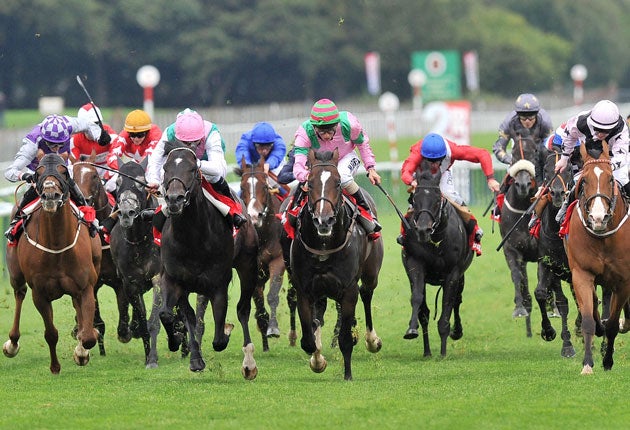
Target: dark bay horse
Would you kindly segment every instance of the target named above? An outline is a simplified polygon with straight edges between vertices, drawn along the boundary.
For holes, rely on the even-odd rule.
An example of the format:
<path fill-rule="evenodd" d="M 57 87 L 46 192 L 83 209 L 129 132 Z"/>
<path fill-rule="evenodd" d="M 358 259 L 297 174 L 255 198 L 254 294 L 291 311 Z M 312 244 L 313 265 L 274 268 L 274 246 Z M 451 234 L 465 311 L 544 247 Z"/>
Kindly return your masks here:
<path fill-rule="evenodd" d="M 562 239 L 559 235 L 560 225 L 555 218 L 568 192 L 573 186 L 573 172 L 568 168 L 555 176 L 555 165 L 560 156 L 559 147 L 557 151 L 551 151 L 547 154 L 544 170 L 544 181 L 548 190 L 541 198 L 548 200 L 546 205 L 540 217 L 540 224 L 538 244 L 538 283 L 534 294 L 541 312 L 541 337 L 547 341 L 555 340 L 556 332 L 551 323 L 547 311 L 548 294 L 550 290 L 554 292 L 556 305 L 560 315 L 562 327 L 561 332 L 562 345 L 561 356 L 566 357 L 571 357 L 575 356 L 575 350 L 571 342 L 571 335 L 567 323 L 569 309 L 568 300 L 563 292 L 561 281 L 567 282 L 572 287 L 572 280 L 567 258 Z"/>
<path fill-rule="evenodd" d="M 117 179 L 116 191 L 119 221 L 115 225 L 110 235 L 111 254 L 123 284 L 123 289 L 133 309 L 133 313 L 138 315 L 138 331 L 142 340 L 145 354 L 145 367 L 150 368 L 158 367 L 157 338 L 160 328 L 159 312 L 160 302 L 160 249 L 153 241 L 152 223 L 143 219 L 143 211 L 157 208 L 157 199 L 145 190 L 145 180 L 146 158 L 140 164 L 132 160 L 125 163 L 119 159 L 119 175 Z M 149 290 L 153 290 L 153 304 L 148 323 L 143 295 Z"/>
<path fill-rule="evenodd" d="M 265 283 L 269 280 L 269 291 L 267 295 L 267 301 L 270 307 L 269 325 L 266 333 L 268 337 L 279 337 L 280 332 L 276 315 L 279 302 L 279 294 L 282 286 L 285 267 L 280 240 L 282 232 L 282 224 L 276 214 L 280 213 L 281 200 L 278 193 L 273 193 L 269 183 L 269 177 L 264 167 L 264 158 L 261 158 L 256 165 L 246 164 L 243 159 L 240 168 L 236 172 L 241 178 L 241 196 L 246 207 L 248 214 L 257 230 L 259 239 L 258 276 L 257 295 L 263 295 Z M 290 312 L 290 330 L 288 334 L 290 345 L 294 347 L 297 339 L 296 328 L 296 310 L 297 306 L 294 287 L 290 286 L 287 295 L 287 301 Z"/>
<path fill-rule="evenodd" d="M 607 341 L 603 364 L 604 370 L 610 370 L 613 365 L 614 342 L 620 328 L 618 322 L 621 310 L 630 297 L 630 237 L 630 225 L 627 221 L 629 212 L 628 202 L 624 198 L 620 187 L 614 179 L 607 142 L 602 142 L 602 151 L 598 159 L 583 145 L 579 146 L 584 164 L 581 176 L 576 186 L 577 203 L 570 216 L 569 233 L 563 238 L 572 275 L 573 285 L 581 316 L 585 350 L 583 361 L 582 374 L 591 374 L 593 370 L 592 342 L 594 334 L 600 336 L 605 333 Z M 603 325 L 597 306 L 596 284 L 612 292 L 610 303 L 610 317 Z"/>
<path fill-rule="evenodd" d="M 441 340 L 441 356 L 446 356 L 448 335 L 454 340 L 461 339 L 463 332 L 459 311 L 465 282 L 465 272 L 472 262 L 473 253 L 468 244 L 468 238 L 463 221 L 453 206 L 442 194 L 440 188 L 441 172 L 439 167 L 432 168 L 430 161 L 423 160 L 416 172 L 417 185 L 413 194 L 413 213 L 408 217 L 413 231 L 407 231 L 404 238 L 402 253 L 402 260 L 411 286 L 411 303 L 412 311 L 408 329 L 404 336 L 405 340 L 418 337 L 418 327 L 422 326 L 424 357 L 431 356 L 428 333 L 429 313 L 426 297 L 426 284 L 439 285 L 442 291 L 442 309 L 438 324 L 438 330 Z M 453 312 L 454 318 L 454 325 L 451 331 L 450 319 Z"/>
<path fill-rule="evenodd" d="M 129 342 L 132 337 L 129 325 L 129 316 L 128 312 L 129 304 L 123 288 L 123 283 L 119 276 L 111 254 L 110 245 L 104 239 L 101 233 L 102 261 L 98 281 L 94 288 L 96 304 L 95 319 L 95 325 L 99 332 L 99 338 L 98 342 L 100 355 L 105 355 L 104 339 L 106 328 L 105 323 L 101 316 L 98 300 L 98 292 L 103 285 L 108 285 L 114 290 L 119 314 L 117 333 L 118 340 L 123 343 Z M 109 199 L 102 181 L 94 164 L 95 158 L 95 152 L 91 157 L 77 161 L 72 165 L 73 178 L 83 194 L 88 205 L 94 208 L 98 221 L 102 223 L 113 212 L 113 206 Z M 137 320 L 135 313 L 133 321 Z"/>
<path fill-rule="evenodd" d="M 163 190 L 168 216 L 162 231 L 160 290 L 163 296 L 160 317 L 169 338 L 169 348 L 174 351 L 179 340 L 175 335 L 172 309 L 177 304 L 183 312 L 189 337 L 190 371 L 202 371 L 205 367 L 200 345 L 203 319 L 199 307 L 196 315 L 188 300 L 189 293 L 196 293 L 211 304 L 214 321 L 214 336 L 212 344 L 215 351 L 222 351 L 227 347 L 233 325 L 226 323 L 228 299 L 228 287 L 232 279 L 232 266 L 236 267 L 238 273 L 246 276 L 241 277 L 241 294 L 237 307 L 237 315 L 243 331 L 244 340 L 243 345 L 244 358 L 242 372 L 246 379 L 254 379 L 258 372 L 253 354 L 254 350 L 248 326 L 253 293 L 256 287 L 257 253 L 257 242 L 253 248 L 249 245 L 252 237 L 256 240 L 255 230 L 251 222 L 244 224 L 239 230 L 242 239 L 234 239 L 232 226 L 227 219 L 205 196 L 204 179 L 197 165 L 197 159 L 192 149 L 176 143 L 167 145 L 167 156 L 164 166 Z M 242 255 L 241 259 L 235 260 L 236 255 Z"/>
<path fill-rule="evenodd" d="M 95 306 L 94 289 L 100 268 L 101 248 L 99 238 L 90 238 L 87 226 L 82 224 L 69 200 L 69 173 L 63 158 L 56 154 L 43 155 L 35 174 L 36 188 L 40 200 L 25 226 L 24 235 L 16 247 L 8 247 L 6 252 L 8 272 L 16 303 L 13 325 L 9 333 L 9 340 L 3 344 L 3 352 L 8 357 L 14 357 L 19 350 L 21 308 L 29 285 L 32 291 L 33 301 L 44 322 L 44 337 L 48 345 L 51 359 L 50 369 L 53 374 L 58 374 L 61 368 L 57 355 L 58 331 L 54 325 L 52 302 L 66 295 L 71 296 L 78 325 L 77 337 L 78 342 L 73 355 L 74 361 L 82 366 L 89 362 L 89 350 L 97 344 L 98 331 L 93 327 Z"/>
<path fill-rule="evenodd" d="M 513 161 L 508 170 L 508 174 L 512 182 L 506 194 L 501 212 L 500 232 L 502 239 L 514 227 L 513 231 L 504 243 L 503 250 L 506 261 L 509 268 L 514 286 L 514 298 L 515 306 L 512 317 L 526 317 L 526 333 L 528 337 L 532 336 L 530 315 L 532 308 L 532 300 L 529 288 L 527 269 L 527 262 L 538 262 L 538 247 L 537 240 L 529 234 L 528 219 L 522 219 L 522 215 L 527 211 L 537 190 L 536 171 L 535 163 L 539 154 L 537 144 L 529 137 L 521 137 L 514 145 L 512 152 Z"/>
<path fill-rule="evenodd" d="M 347 201 L 342 192 L 340 175 L 337 169 L 339 155 L 336 149 L 331 153 L 309 151 L 308 160 L 310 170 L 308 178 L 308 200 L 298 217 L 296 232 L 290 251 L 291 280 L 297 291 L 298 311 L 302 330 L 301 347 L 306 353 L 311 354 L 310 367 L 317 374 L 325 370 L 327 363 L 321 352 L 322 348 L 320 320 L 323 316 L 323 309 L 316 305 L 323 298 L 330 298 L 341 304 L 341 324 L 338 341 L 344 362 L 344 380 L 352 380 L 351 359 L 354 343 L 352 333 L 355 317 L 355 309 L 360 293 L 364 308 L 366 323 L 366 347 L 371 352 L 378 352 L 383 344 L 373 327 L 371 304 L 374 290 L 377 284 L 384 253 L 382 239 L 368 240 L 366 232 L 357 221 L 358 212 L 354 204 Z M 365 197 L 371 200 L 365 192 Z"/>

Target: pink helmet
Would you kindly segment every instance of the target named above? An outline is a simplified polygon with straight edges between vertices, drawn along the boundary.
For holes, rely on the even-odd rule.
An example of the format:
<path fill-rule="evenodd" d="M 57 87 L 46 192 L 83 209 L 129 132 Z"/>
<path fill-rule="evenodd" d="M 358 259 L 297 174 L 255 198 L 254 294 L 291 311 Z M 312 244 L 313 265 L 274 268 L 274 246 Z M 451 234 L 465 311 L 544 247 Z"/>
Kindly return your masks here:
<path fill-rule="evenodd" d="M 199 140 L 205 137 L 205 128 L 203 119 L 197 112 L 190 109 L 186 109 L 178 114 L 175 125 L 175 137 L 182 142 L 190 142 Z"/>

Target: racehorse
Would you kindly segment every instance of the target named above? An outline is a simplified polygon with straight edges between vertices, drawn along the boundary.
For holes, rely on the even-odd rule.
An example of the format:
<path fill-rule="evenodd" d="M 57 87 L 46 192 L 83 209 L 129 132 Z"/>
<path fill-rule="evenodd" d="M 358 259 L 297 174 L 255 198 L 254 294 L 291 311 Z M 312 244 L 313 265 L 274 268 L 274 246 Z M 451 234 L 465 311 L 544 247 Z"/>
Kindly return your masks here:
<path fill-rule="evenodd" d="M 592 374 L 594 364 L 592 354 L 592 339 L 594 334 L 600 336 L 605 333 L 607 342 L 603 362 L 604 370 L 610 370 L 613 365 L 614 342 L 619 330 L 619 318 L 621 310 L 630 297 L 630 273 L 627 269 L 630 264 L 630 241 L 626 236 L 630 234 L 630 224 L 628 224 L 629 205 L 613 175 L 607 142 L 603 141 L 601 154 L 597 158 L 594 150 L 587 151 L 586 145 L 580 145 L 580 151 L 584 164 L 581 177 L 576 185 L 577 202 L 569 220 L 569 233 L 563 237 L 579 310 L 582 317 L 582 331 L 584 338 L 585 351 L 583 361 L 582 374 Z M 610 303 L 610 316 L 604 325 L 599 315 L 595 285 L 599 285 L 612 291 Z"/>
<path fill-rule="evenodd" d="M 31 287 L 34 304 L 41 315 L 45 326 L 44 337 L 48 345 L 51 359 L 50 369 L 53 374 L 58 374 L 61 368 L 57 355 L 58 331 L 54 325 L 52 302 L 67 294 L 72 297 L 72 302 L 75 309 L 78 326 L 77 336 L 78 344 L 75 348 L 73 356 L 75 362 L 82 366 L 89 362 L 89 350 L 97 343 L 98 331 L 93 327 L 95 306 L 94 286 L 97 280 L 101 259 L 100 240 L 90 237 L 87 226 L 79 221 L 78 209 L 69 201 L 69 173 L 63 158 L 56 154 L 47 154 L 42 157 L 35 173 L 36 187 L 39 199 L 24 228 L 24 237 L 18 243 L 17 247 L 6 247 L 7 266 L 16 303 L 14 318 L 8 341 L 3 344 L 3 352 L 8 357 L 14 357 L 19 350 L 21 308 L 27 291 L 27 284 Z"/>
<path fill-rule="evenodd" d="M 280 332 L 276 315 L 279 302 L 279 294 L 282 284 L 285 267 L 280 240 L 282 232 L 282 225 L 276 214 L 280 213 L 280 206 L 282 202 L 278 193 L 273 193 L 269 183 L 268 173 L 264 169 L 264 158 L 261 158 L 257 164 L 248 164 L 242 159 L 240 169 L 234 171 L 241 177 L 240 187 L 242 198 L 259 237 L 258 274 L 257 295 L 262 295 L 266 282 L 270 281 L 267 298 L 271 311 L 268 328 L 266 333 L 267 337 L 279 337 Z M 288 337 L 291 346 L 295 346 L 297 338 L 296 329 L 296 304 L 294 287 L 291 285 L 287 294 L 287 301 L 290 312 L 290 329 Z"/>
<path fill-rule="evenodd" d="M 506 261 L 511 273 L 511 277 L 514 285 L 514 298 L 515 306 L 512 317 L 526 317 L 526 332 L 528 338 L 532 336 L 530 315 L 532 308 L 532 299 L 529 290 L 527 270 L 527 262 L 538 262 L 538 249 L 537 240 L 529 234 L 528 223 L 529 219 L 524 220 L 522 216 L 527 210 L 537 190 L 536 172 L 534 163 L 539 155 L 537 145 L 530 136 L 521 136 L 514 144 L 512 151 L 513 160 L 508 172 L 511 183 L 505 197 L 501 214 L 500 231 L 501 237 L 505 240 L 503 250 Z M 505 238 L 509 231 L 512 231 L 509 237 Z"/>
<path fill-rule="evenodd" d="M 160 289 L 162 300 L 160 318 L 168 336 L 170 350 L 176 350 L 180 339 L 175 335 L 172 309 L 177 304 L 183 312 L 189 337 L 190 371 L 202 371 L 205 367 L 200 345 L 203 329 L 203 311 L 208 300 L 212 307 L 214 322 L 214 338 L 212 343 L 214 351 L 222 351 L 227 347 L 233 324 L 225 324 L 227 311 L 228 287 L 232 279 L 232 266 L 236 267 L 241 283 L 241 294 L 237 307 L 237 315 L 244 334 L 243 350 L 245 355 L 242 368 L 243 377 L 254 380 L 258 372 L 253 354 L 254 348 L 248 327 L 252 297 L 256 284 L 257 237 L 253 225 L 249 222 L 240 227 L 236 242 L 233 236 L 233 227 L 219 209 L 205 197 L 206 181 L 198 167 L 195 153 L 183 144 L 169 142 L 165 149 L 167 157 L 163 167 L 164 171 L 163 183 L 165 206 L 168 216 L 162 230 Z M 197 316 L 187 299 L 190 293 L 198 293 Z M 203 298 L 200 309 L 199 302 L 200 294 Z"/>
<path fill-rule="evenodd" d="M 133 309 L 134 314 L 138 315 L 138 331 L 142 340 L 145 353 L 145 367 L 150 368 L 158 367 L 157 344 L 157 337 L 160 327 L 159 313 L 160 291 L 159 287 L 160 265 L 160 249 L 154 242 L 151 223 L 143 219 L 143 211 L 157 208 L 157 199 L 145 190 L 145 181 L 146 157 L 140 164 L 132 160 L 126 163 L 119 159 L 119 174 L 117 179 L 116 190 L 119 222 L 114 225 L 110 235 L 111 254 L 123 284 L 123 289 Z M 143 294 L 153 289 L 153 304 L 148 323 Z"/>
<path fill-rule="evenodd" d="M 555 166 L 560 156 L 559 151 L 549 151 L 546 157 L 544 172 L 545 183 L 548 190 L 541 198 L 548 200 L 540 216 L 540 225 L 538 243 L 538 282 L 534 294 L 540 308 L 542 319 L 541 324 L 542 328 L 541 337 L 547 341 L 555 340 L 556 332 L 551 323 L 547 311 L 547 300 L 550 289 L 554 292 L 556 305 L 561 318 L 561 338 L 563 342 L 561 350 L 561 357 L 571 357 L 575 356 L 575 350 L 571 342 L 571 336 L 567 323 L 567 318 L 569 309 L 567 297 L 563 293 L 561 281 L 566 281 L 572 287 L 571 275 L 566 254 L 562 240 L 559 235 L 560 225 L 555 218 L 567 194 L 573 183 L 573 174 L 570 168 L 556 175 Z"/>
<path fill-rule="evenodd" d="M 128 311 L 129 303 L 123 289 L 123 283 L 119 276 L 111 254 L 109 242 L 108 244 L 101 235 L 102 253 L 102 261 L 98 281 L 94 288 L 96 304 L 95 317 L 95 326 L 99 332 L 98 342 L 100 355 L 105 356 L 104 338 L 106 327 L 101 315 L 98 300 L 98 292 L 103 285 L 109 285 L 115 293 L 119 315 L 117 334 L 118 340 L 123 343 L 128 343 L 133 336 L 129 326 L 129 318 Z M 73 178 L 83 194 L 88 205 L 94 208 L 97 220 L 102 223 L 112 212 L 113 206 L 109 199 L 102 181 L 94 164 L 95 158 L 95 152 L 88 158 L 83 157 L 72 165 Z M 137 325 L 137 316 L 134 312 L 133 322 Z"/>
<path fill-rule="evenodd" d="M 442 309 L 438 324 L 438 330 L 441 340 L 441 357 L 446 356 L 448 335 L 455 340 L 464 336 L 459 312 L 465 281 L 465 272 L 472 262 L 473 254 L 468 244 L 468 238 L 463 221 L 453 206 L 442 194 L 440 188 L 441 172 L 439 168 L 432 169 L 431 163 L 424 159 L 416 171 L 417 185 L 413 193 L 413 213 L 408 217 L 412 230 L 406 232 L 403 240 L 402 259 L 411 287 L 411 303 L 412 311 L 408 329 L 404 336 L 405 340 L 418 337 L 418 327 L 422 326 L 424 357 L 431 356 L 428 333 L 429 313 L 426 298 L 426 284 L 439 285 L 442 290 Z M 454 316 L 454 325 L 451 331 L 450 320 L 452 312 Z"/>
<path fill-rule="evenodd" d="M 323 372 L 328 364 L 322 354 L 321 331 L 320 323 L 324 310 L 315 304 L 322 298 L 331 298 L 341 304 L 341 324 L 338 343 L 344 360 L 344 380 L 352 380 L 351 361 L 353 346 L 352 326 L 355 320 L 355 309 L 360 293 L 364 308 L 366 323 L 366 346 L 369 352 L 378 352 L 382 346 L 382 342 L 373 327 L 371 304 L 374 290 L 377 285 L 384 252 L 382 238 L 369 240 L 365 231 L 357 221 L 358 211 L 353 203 L 349 203 L 342 192 L 340 174 L 337 168 L 339 154 L 336 148 L 332 153 L 328 151 L 316 153 L 310 149 L 308 156 L 309 167 L 307 202 L 298 216 L 296 232 L 290 251 L 291 280 L 297 291 L 298 311 L 302 330 L 301 347 L 306 353 L 311 354 L 310 367 L 316 373 Z M 364 193 L 374 207 L 368 194 Z"/>

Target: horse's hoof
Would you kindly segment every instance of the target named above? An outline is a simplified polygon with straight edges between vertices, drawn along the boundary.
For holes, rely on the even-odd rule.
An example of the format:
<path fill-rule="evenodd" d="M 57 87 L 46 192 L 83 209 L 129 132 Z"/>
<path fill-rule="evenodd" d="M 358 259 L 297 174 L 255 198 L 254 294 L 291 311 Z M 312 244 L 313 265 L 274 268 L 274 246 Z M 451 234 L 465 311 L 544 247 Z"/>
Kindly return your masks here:
<path fill-rule="evenodd" d="M 276 338 L 280 337 L 280 331 L 278 327 L 274 326 L 269 326 L 267 330 L 266 337 L 270 338 Z"/>
<path fill-rule="evenodd" d="M 324 372 L 327 366 L 327 362 L 324 356 L 320 356 L 320 360 L 317 360 L 312 356 L 310 360 L 310 367 L 312 371 L 316 373 L 320 373 Z"/>
<path fill-rule="evenodd" d="M 224 333 L 226 336 L 230 336 L 231 333 L 235 326 L 231 323 L 226 323 L 224 326 Z"/>
<path fill-rule="evenodd" d="M 154 369 L 158 368 L 158 363 L 156 362 L 146 363 L 145 369 Z"/>
<path fill-rule="evenodd" d="M 292 347 L 296 347 L 297 335 L 295 330 L 291 330 L 288 335 L 289 343 L 289 345 Z"/>
<path fill-rule="evenodd" d="M 557 307 L 554 307 L 552 311 L 548 312 L 547 313 L 548 317 L 551 318 L 561 318 L 561 315 Z"/>
<path fill-rule="evenodd" d="M 630 319 L 620 319 L 619 332 L 620 333 L 627 333 L 629 330 L 630 332 Z"/>
<path fill-rule="evenodd" d="M 249 380 L 253 380 L 257 377 L 258 371 L 257 367 L 250 369 L 246 367 L 242 367 L 241 371 L 244 378 L 244 379 Z"/>
<path fill-rule="evenodd" d="M 4 343 L 3 348 L 3 352 L 6 357 L 11 358 L 15 357 L 18 353 L 20 349 L 20 345 L 19 342 L 14 346 L 10 339 L 8 340 Z"/>
<path fill-rule="evenodd" d="M 548 342 L 553 341 L 556 337 L 556 331 L 552 328 L 550 329 L 541 331 L 541 338 L 546 341 Z"/>
<path fill-rule="evenodd" d="M 514 310 L 512 316 L 514 318 L 525 317 L 529 316 L 529 314 L 527 310 L 522 306 L 516 306 Z"/>
<path fill-rule="evenodd" d="M 117 337 L 118 341 L 124 344 L 129 343 L 131 340 L 132 339 L 132 335 L 130 331 L 124 332 L 119 331 Z"/>
<path fill-rule="evenodd" d="M 382 340 L 378 337 L 376 341 L 370 341 L 366 340 L 365 344 L 368 351 L 372 353 L 376 353 L 380 351 L 382 347 Z"/>
<path fill-rule="evenodd" d="M 78 345 L 75 349 L 73 354 L 73 358 L 75 363 L 80 366 L 86 366 L 89 362 L 90 358 L 90 354 L 89 350 L 83 348 L 82 346 Z"/>
<path fill-rule="evenodd" d="M 414 339 L 418 337 L 419 335 L 418 331 L 417 329 L 413 329 L 409 328 L 403 337 L 405 339 Z"/>
<path fill-rule="evenodd" d="M 462 338 L 463 336 L 463 331 L 461 330 L 452 330 L 449 335 L 452 340 L 458 340 Z"/>
<path fill-rule="evenodd" d="M 204 360 L 200 358 L 201 359 L 191 360 L 190 365 L 190 370 L 193 372 L 200 372 L 204 370 L 206 366 Z"/>
<path fill-rule="evenodd" d="M 593 374 L 593 370 L 591 366 L 587 364 L 588 365 L 584 365 L 582 371 L 581 370 L 581 375 L 589 375 Z"/>
<path fill-rule="evenodd" d="M 575 356 L 576 354 L 576 352 L 573 346 L 566 346 L 568 347 L 563 347 L 561 352 L 561 356 L 565 358 L 571 358 Z"/>

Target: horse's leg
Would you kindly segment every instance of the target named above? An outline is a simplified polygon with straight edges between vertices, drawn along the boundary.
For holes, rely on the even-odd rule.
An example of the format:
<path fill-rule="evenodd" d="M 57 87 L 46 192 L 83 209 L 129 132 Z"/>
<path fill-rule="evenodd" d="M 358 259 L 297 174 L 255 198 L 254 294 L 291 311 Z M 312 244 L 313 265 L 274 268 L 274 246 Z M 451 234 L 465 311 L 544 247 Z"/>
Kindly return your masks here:
<path fill-rule="evenodd" d="M 563 343 L 561 351 L 561 356 L 567 358 L 575 356 L 576 352 L 571 341 L 571 334 L 568 328 L 568 318 L 569 310 L 568 299 L 563 291 L 561 282 L 559 278 L 557 285 L 555 288 L 555 295 L 556 305 L 561 318 L 562 325 L 561 336 Z"/>
<path fill-rule="evenodd" d="M 9 339 L 3 345 L 3 352 L 6 357 L 13 358 L 18 354 L 20 348 L 19 341 L 21 335 L 20 330 L 21 310 L 28 289 L 26 283 L 22 280 L 21 282 L 11 279 L 14 291 L 15 306 L 13 323 L 9 333 Z"/>
<path fill-rule="evenodd" d="M 336 319 L 335 325 L 333 331 L 333 335 L 331 341 L 331 348 L 335 348 L 338 346 L 340 329 L 341 329 L 341 304 L 335 301 Z M 316 315 L 316 318 L 323 322 L 323 319 Z M 323 311 L 321 315 L 323 317 Z"/>
<path fill-rule="evenodd" d="M 58 340 L 58 332 L 53 322 L 53 308 L 51 303 L 37 291 L 33 288 L 32 295 L 33 301 L 36 308 L 42 317 L 45 326 L 44 337 L 49 347 L 50 361 L 50 371 L 54 374 L 59 374 L 60 370 L 60 365 L 56 351 L 56 347 Z M 80 336 L 81 325 L 81 321 L 79 316 L 79 331 L 78 335 Z"/>
<path fill-rule="evenodd" d="M 290 346 L 295 346 L 297 340 L 296 321 L 297 299 L 297 292 L 295 288 L 292 284 L 289 278 L 289 287 L 287 291 L 287 304 L 289 308 L 290 314 L 290 330 L 288 335 L 289 341 Z"/>
<path fill-rule="evenodd" d="M 526 265 L 522 262 L 522 258 L 518 252 L 509 246 L 504 246 L 504 255 L 510 271 L 512 280 L 514 287 L 514 299 L 515 307 L 512 316 L 513 318 L 524 317 L 529 315 L 524 303 L 524 298 L 522 293 L 523 277 L 523 271 L 522 266 Z"/>
<path fill-rule="evenodd" d="M 153 294 L 152 307 L 148 322 L 148 329 L 150 337 L 150 348 L 146 363 L 146 368 L 158 368 L 157 339 L 160 328 L 159 314 L 160 300 L 159 275 L 155 275 L 151 280 L 153 288 L 152 287 Z"/>
<path fill-rule="evenodd" d="M 595 332 L 596 322 L 594 316 L 596 309 L 594 301 L 594 279 L 593 275 L 575 266 L 572 272 L 572 279 L 580 313 L 582 318 L 581 325 L 585 351 L 583 361 L 583 365 L 582 374 L 592 374 L 594 364 L 592 354 L 592 342 Z"/>
<path fill-rule="evenodd" d="M 151 351 L 151 345 L 149 331 L 146 318 L 146 309 L 142 295 L 138 293 L 130 295 L 129 302 L 133 308 L 133 312 L 139 316 L 138 321 L 138 331 L 141 337 L 145 354 L 145 367 L 149 368 L 149 358 Z"/>
<path fill-rule="evenodd" d="M 160 320 L 166 331 L 168 339 L 168 347 L 170 351 L 174 352 L 178 350 L 182 341 L 181 336 L 176 332 L 175 325 L 175 316 L 173 313 L 173 309 L 179 301 L 179 289 L 175 286 L 169 287 L 173 282 L 167 274 L 163 273 L 160 278 L 160 305 L 161 303 L 159 314 Z"/>
<path fill-rule="evenodd" d="M 270 278 L 269 291 L 267 295 L 267 301 L 270 307 L 271 314 L 270 312 L 269 326 L 267 332 L 268 337 L 280 337 L 280 332 L 277 319 L 277 308 L 279 304 L 279 293 L 282 286 L 284 270 L 284 264 L 281 258 L 278 258 L 271 261 L 269 266 Z"/>
<path fill-rule="evenodd" d="M 227 285 L 224 287 L 217 287 L 208 298 L 212 307 L 215 331 L 212 344 L 215 351 L 219 352 L 224 350 L 227 346 L 229 342 L 231 332 L 234 326 L 233 324 L 226 324 L 227 304 Z M 190 343 L 192 343 L 192 335 L 190 333 L 191 339 Z M 191 347 L 191 354 L 193 353 L 193 349 Z"/>
<path fill-rule="evenodd" d="M 373 325 L 371 301 L 372 303 L 373 293 L 377 285 L 376 284 L 377 280 L 372 277 L 368 278 L 362 278 L 361 286 L 359 290 L 364 309 L 366 324 L 365 344 L 368 351 L 374 353 L 378 352 L 382 347 L 382 340 L 379 338 Z"/>
<path fill-rule="evenodd" d="M 196 331 L 195 335 L 197 339 L 200 346 L 202 345 L 202 340 L 205 333 L 205 316 L 207 308 L 209 302 L 209 298 L 199 293 L 196 300 L 196 314 L 197 322 Z"/>
<path fill-rule="evenodd" d="M 255 287 L 253 290 L 251 297 L 253 299 L 256 311 L 255 312 L 255 317 L 257 324 L 257 326 L 262 336 L 263 350 L 265 352 L 269 350 L 268 342 L 269 320 L 269 315 L 266 309 L 264 299 L 264 283 L 259 279 L 256 283 Z M 243 294 L 243 286 L 240 293 Z"/>
<path fill-rule="evenodd" d="M 606 324 L 606 330 L 607 346 L 603 361 L 603 366 L 604 370 L 611 370 L 614 363 L 613 356 L 615 339 L 619 331 L 619 317 L 623 306 L 628 300 L 630 294 L 624 292 L 628 290 L 628 285 L 625 285 L 620 287 L 617 293 L 612 294 L 610 302 L 610 316 Z"/>
<path fill-rule="evenodd" d="M 98 340 L 99 334 L 98 330 L 94 328 L 94 320 L 96 304 L 94 292 L 92 286 L 88 286 L 77 296 L 73 298 L 72 302 L 76 312 L 78 324 L 78 328 L 77 339 L 79 342 L 74 351 L 73 358 L 76 364 L 83 366 L 88 364 L 90 357 L 89 350 L 95 346 Z"/>
<path fill-rule="evenodd" d="M 237 316 L 242 328 L 244 337 L 242 349 L 244 354 L 244 358 L 241 371 L 244 378 L 248 380 L 252 380 L 256 378 L 258 370 L 253 354 L 254 350 L 254 346 L 251 340 L 249 328 L 249 321 L 251 309 L 252 298 L 257 287 L 256 283 L 257 279 L 257 275 L 255 271 L 244 267 L 241 271 L 237 269 L 240 281 L 241 292 L 239 300 L 237 304 Z M 261 290 L 260 299 L 257 304 L 256 318 L 261 331 L 263 342 L 263 350 L 268 351 L 268 346 L 266 333 L 269 317 L 264 306 L 264 297 Z"/>
<path fill-rule="evenodd" d="M 463 274 L 458 281 L 458 290 L 454 297 L 453 306 L 453 318 L 454 322 L 451 328 L 449 336 L 454 340 L 460 340 L 463 336 L 463 329 L 461 321 L 460 312 L 460 306 L 463 300 L 462 299 L 463 291 L 465 283 L 465 278 Z"/>
<path fill-rule="evenodd" d="M 420 306 L 418 314 L 419 323 L 422 328 L 423 348 L 423 357 L 431 357 L 432 355 L 429 340 L 429 333 L 430 311 L 427 305 L 426 298 L 426 289 L 423 293 L 424 299 Z"/>
<path fill-rule="evenodd" d="M 620 333 L 627 333 L 630 329 L 630 301 L 627 301 L 624 305 L 623 309 L 624 313 L 624 317 L 622 322 L 620 319 Z"/>
<path fill-rule="evenodd" d="M 193 309 L 188 300 L 187 294 L 183 294 L 179 299 L 177 304 L 185 315 L 185 324 L 190 337 L 189 341 L 190 355 L 190 370 L 194 372 L 205 370 L 205 362 L 203 359 L 200 345 L 196 337 L 196 328 L 197 322 L 194 310 Z"/>
<path fill-rule="evenodd" d="M 315 336 L 314 332 L 316 328 L 320 327 L 319 319 L 315 324 L 313 316 L 313 306 L 305 295 L 299 292 L 297 294 L 297 308 L 302 331 L 301 344 L 301 348 L 308 354 L 312 354 L 316 351 L 315 340 Z"/>
<path fill-rule="evenodd" d="M 610 311 L 612 291 L 610 289 L 606 289 L 602 287 L 601 316 L 599 320 L 596 317 L 596 335 L 598 336 L 602 335 L 605 331 L 605 326 L 610 317 Z M 607 348 L 607 337 L 603 336 L 600 348 L 602 355 L 604 355 Z M 596 299 L 595 303 L 600 303 Z M 596 308 L 599 309 L 599 306 L 596 305 Z M 601 321 L 601 327 L 598 322 Z"/>
<path fill-rule="evenodd" d="M 344 292 L 341 304 L 341 325 L 339 335 L 339 347 L 344 359 L 344 380 L 352 380 L 352 376 L 351 361 L 354 344 L 353 339 L 352 330 L 355 323 L 355 314 L 358 297 L 358 285 L 355 285 L 351 288 L 347 288 Z"/>
<path fill-rule="evenodd" d="M 411 306 L 412 310 L 408 328 L 403 338 L 406 339 L 413 339 L 418 337 L 418 333 L 419 323 L 418 318 L 421 305 L 426 299 L 425 295 L 426 291 L 425 286 L 425 274 L 423 268 L 418 265 L 415 267 L 411 267 L 411 263 L 408 257 L 404 255 L 406 270 L 410 283 L 411 291 Z"/>
<path fill-rule="evenodd" d="M 130 301 L 125 291 L 125 287 L 121 285 L 117 286 L 111 286 L 114 290 L 116 298 L 119 317 L 117 332 L 117 338 L 122 343 L 128 343 L 132 337 L 138 337 L 138 325 L 142 317 L 138 316 L 135 309 L 132 310 L 132 319 L 131 326 L 130 328 L 129 309 Z M 145 312 L 145 318 L 146 316 L 146 310 Z"/>
<path fill-rule="evenodd" d="M 548 293 L 551 288 L 556 286 L 551 284 L 559 284 L 560 280 L 551 273 L 550 270 L 543 262 L 539 261 L 537 269 L 538 277 L 538 282 L 534 294 L 536 300 L 539 306 L 541 314 L 541 336 L 544 341 L 553 341 L 556 337 L 556 331 L 550 321 L 547 311 L 547 301 Z"/>
<path fill-rule="evenodd" d="M 445 280 L 443 287 L 442 310 L 437 324 L 439 333 L 441 340 L 441 356 L 445 358 L 447 349 L 447 342 L 450 331 L 450 319 L 459 288 L 459 282 L 461 275 L 453 273 Z"/>

